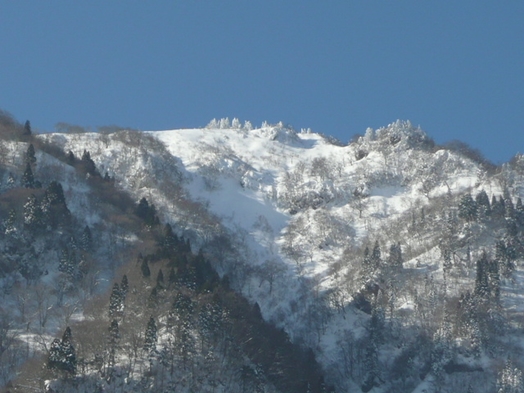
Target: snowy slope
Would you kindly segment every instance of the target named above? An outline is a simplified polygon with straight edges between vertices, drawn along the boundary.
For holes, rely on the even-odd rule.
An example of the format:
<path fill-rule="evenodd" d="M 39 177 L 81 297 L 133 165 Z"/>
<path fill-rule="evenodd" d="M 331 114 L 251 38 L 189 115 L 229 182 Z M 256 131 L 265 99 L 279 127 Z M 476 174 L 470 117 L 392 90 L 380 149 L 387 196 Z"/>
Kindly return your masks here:
<path fill-rule="evenodd" d="M 347 146 L 332 143 L 323 136 L 310 132 L 297 132 L 280 124 L 256 129 L 242 128 L 203 128 L 152 132 L 147 133 L 162 144 L 134 142 L 132 133 L 111 134 L 49 135 L 50 139 L 79 156 L 87 149 L 101 171 L 106 171 L 138 199 L 144 195 L 153 201 L 162 215 L 182 233 L 192 233 L 195 250 L 226 232 L 234 239 L 227 255 L 216 256 L 215 264 L 220 273 L 231 275 L 234 285 L 250 299 L 259 303 L 264 317 L 285 328 L 291 337 L 313 347 L 333 379 L 340 379 L 339 360 L 340 343 L 349 332 L 357 338 L 363 334 L 368 315 L 348 305 L 361 288 L 354 273 L 359 265 L 363 248 L 379 240 L 385 253 L 390 244 L 398 242 L 403 247 L 406 273 L 418 278 L 430 273 L 435 280 L 442 280 L 441 253 L 435 236 L 423 231 L 416 238 L 407 230 L 410 222 L 424 213 L 436 221 L 448 202 L 456 203 L 465 192 L 477 193 L 483 189 L 491 196 L 503 193 L 500 179 L 489 175 L 482 165 L 456 152 L 435 147 L 425 133 L 408 122 L 398 121 L 378 130 L 367 130 L 366 135 Z M 187 200 L 198 202 L 207 217 L 188 214 L 181 207 Z M 409 314 L 414 300 L 406 295 L 392 306 Z M 471 289 L 474 278 L 470 271 L 461 284 Z M 338 380 L 338 386 L 350 389 L 352 382 Z M 487 239 L 484 244 L 491 246 L 495 239 Z"/>

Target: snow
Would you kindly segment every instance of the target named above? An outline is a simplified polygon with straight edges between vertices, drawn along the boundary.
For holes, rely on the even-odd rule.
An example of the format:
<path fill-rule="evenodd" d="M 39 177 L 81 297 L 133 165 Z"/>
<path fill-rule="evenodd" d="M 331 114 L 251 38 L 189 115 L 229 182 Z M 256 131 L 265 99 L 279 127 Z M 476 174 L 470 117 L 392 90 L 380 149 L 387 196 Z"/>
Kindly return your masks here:
<path fill-rule="evenodd" d="M 138 197 L 148 196 L 169 221 L 177 223 L 181 217 L 169 195 L 161 190 L 166 180 L 175 179 L 174 170 L 182 174 L 183 189 L 191 200 L 200 202 L 227 229 L 236 236 L 238 249 L 243 247 L 245 262 L 255 269 L 273 260 L 281 267 L 270 294 L 268 282 L 253 273 L 241 286 L 246 297 L 259 303 L 264 317 L 284 327 L 293 339 L 301 338 L 318 349 L 318 355 L 325 366 L 336 363 L 340 341 L 349 329 L 357 335 L 362 333 L 367 316 L 348 308 L 334 314 L 321 338 L 306 330 L 307 307 L 327 293 L 345 287 L 344 278 L 361 256 L 353 255 L 351 260 L 343 261 L 344 250 L 350 247 L 359 247 L 380 239 L 384 257 L 390 242 L 397 241 L 404 247 L 410 244 L 406 229 L 406 214 L 430 205 L 431 200 L 484 189 L 491 193 L 501 193 L 500 186 L 486 180 L 479 165 L 453 152 L 444 150 L 428 151 L 409 146 L 409 138 L 422 136 L 422 131 L 409 123 L 399 121 L 376 131 L 376 137 L 361 138 L 357 144 L 342 146 L 332 144 L 318 133 L 299 133 L 280 125 L 250 130 L 213 128 L 147 132 L 162 142 L 173 159 L 165 171 L 152 172 L 156 152 L 126 147 L 122 142 L 110 139 L 105 145 L 100 143 L 101 136 L 94 134 L 75 136 L 54 135 L 48 136 L 77 154 L 86 149 L 90 152 L 98 167 L 108 171 L 127 189 Z M 441 280 L 440 251 L 431 237 L 424 238 L 422 233 L 419 243 L 427 248 L 413 251 L 417 255 L 404 263 L 404 268 L 413 275 L 430 273 Z M 413 299 L 403 299 L 396 308 L 405 314 L 414 310 Z M 294 243 L 300 252 L 293 256 L 286 251 L 290 241 L 288 229 L 293 226 Z M 354 193 L 359 186 L 367 194 L 360 213 Z M 432 391 L 427 377 L 414 392 Z M 198 226 L 197 220 L 185 220 L 183 231 Z M 390 145 L 388 135 L 400 136 L 400 143 Z M 72 205 L 77 212 L 83 212 L 82 200 Z M 294 302 L 304 306 L 299 312 L 291 312 Z M 356 159 L 357 150 L 367 151 L 367 157 Z M 335 275 L 334 265 L 340 261 L 344 262 Z M 345 292 L 345 302 L 350 302 L 352 293 Z M 75 195 L 83 191 L 68 186 Z M 89 222 L 96 222 L 98 217 L 90 217 Z"/>

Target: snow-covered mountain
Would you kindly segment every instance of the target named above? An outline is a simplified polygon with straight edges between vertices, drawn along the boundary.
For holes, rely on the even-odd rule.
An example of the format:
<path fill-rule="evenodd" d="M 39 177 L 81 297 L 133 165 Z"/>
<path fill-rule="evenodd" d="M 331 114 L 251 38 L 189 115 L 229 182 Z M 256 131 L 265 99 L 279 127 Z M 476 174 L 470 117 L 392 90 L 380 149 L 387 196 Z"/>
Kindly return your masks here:
<path fill-rule="evenodd" d="M 149 132 L 123 131 L 108 133 L 40 134 L 34 166 L 26 142 L 1 142 L 0 243 L 6 251 L 0 260 L 0 288 L 4 288 L 6 304 L 17 304 L 17 320 L 26 321 L 19 292 L 43 282 L 51 288 L 55 306 L 68 303 L 68 297 L 83 298 L 70 313 L 51 318 L 54 324 L 16 333 L 28 343 L 48 341 L 72 318 L 97 327 L 91 309 L 122 271 L 135 275 L 140 263 L 129 262 L 145 249 L 151 253 L 151 267 L 156 273 L 169 266 L 178 280 L 193 263 L 214 281 L 203 260 L 209 260 L 224 282 L 249 300 L 258 315 L 285 332 L 293 344 L 311 350 L 322 366 L 326 382 L 338 392 L 467 392 L 518 391 L 524 386 L 521 370 L 524 365 L 522 340 L 524 231 L 524 159 L 519 155 L 499 168 L 486 161 L 480 153 L 457 141 L 440 147 L 420 129 L 403 120 L 376 130 L 370 129 L 347 145 L 309 130 L 298 131 L 281 123 L 254 128 L 251 124 L 223 119 L 204 128 Z M 77 253 L 77 244 L 67 239 L 81 236 L 52 225 L 52 237 L 30 234 L 31 208 L 24 205 L 24 221 L 16 226 L 16 199 L 41 200 L 45 213 L 59 181 L 73 221 L 97 230 L 96 246 L 87 256 L 96 261 L 78 291 L 69 291 L 54 283 L 72 275 L 65 255 Z M 195 330 L 191 334 L 202 341 L 201 364 L 214 365 L 223 357 L 222 366 L 234 370 L 243 358 L 242 373 L 231 372 L 228 387 L 247 391 L 246 379 L 265 391 L 283 391 L 278 378 L 279 372 L 240 352 L 234 359 L 204 351 L 203 333 Z M 169 223 L 177 237 L 188 240 L 195 257 L 182 256 L 183 261 L 165 263 L 160 232 L 149 228 L 149 208 L 164 223 Z M 195 291 L 191 282 L 186 289 L 177 289 L 178 296 L 191 295 L 198 312 L 213 314 L 217 294 Z M 130 302 L 136 307 L 146 291 L 170 303 L 168 292 L 158 295 L 159 280 L 154 288 L 137 275 Z M 170 373 L 184 380 L 178 389 L 225 389 L 186 371 L 176 374 Z M 158 344 L 171 342 L 167 310 L 157 312 L 160 327 Z M 108 364 L 120 361 L 137 375 L 144 366 L 113 354 Z M 147 382 L 152 389 L 160 386 L 151 362 Z M 45 303 L 28 304 L 42 320 Z M 313 388 L 307 381 L 303 391 L 325 391 L 322 382 Z M 145 324 L 146 311 L 134 311 L 139 321 Z M 136 214 L 148 223 L 144 230 L 136 223 Z M 19 274 L 10 265 L 26 269 Z M 62 251 L 52 247 L 53 242 L 59 243 Z M 138 211 L 146 205 L 145 216 Z"/>
<path fill-rule="evenodd" d="M 517 160 L 498 169 L 461 143 L 439 148 L 421 129 L 401 120 L 377 130 L 367 129 L 365 135 L 347 145 L 309 131 L 298 132 L 281 124 L 256 127 L 214 121 L 206 128 L 151 132 L 146 144 L 134 131 L 111 134 L 45 135 L 46 139 L 79 157 L 87 149 L 99 170 L 115 178 L 118 184 L 137 199 L 145 197 L 155 204 L 162 218 L 171 223 L 177 233 L 191 238 L 194 253 L 202 248 L 220 274 L 229 276 L 233 287 L 260 306 L 264 318 L 285 329 L 293 341 L 312 347 L 338 391 L 431 391 L 436 379 L 449 389 L 468 381 L 478 392 L 486 381 L 496 381 L 510 344 L 519 338 L 515 330 L 521 314 L 519 301 L 523 283 L 519 278 L 521 257 L 519 253 L 521 229 L 514 214 L 506 210 L 499 219 L 482 211 L 477 196 L 484 191 L 492 202 L 516 205 L 522 194 L 522 172 Z M 476 263 L 486 250 L 490 260 L 503 257 L 497 253 L 497 241 L 518 251 L 508 263 L 515 267 L 500 282 L 500 318 L 504 319 L 506 340 L 484 339 L 481 350 L 476 350 L 474 326 L 461 326 L 465 295 L 478 291 L 479 268 Z M 448 323 L 454 332 L 445 337 L 450 353 L 440 366 L 428 349 L 411 354 L 424 335 L 434 341 Z M 386 338 L 373 344 L 379 348 L 371 356 L 368 342 L 374 340 L 369 324 L 377 314 Z M 381 254 L 376 266 L 367 267 L 366 247 L 370 253 L 378 244 Z M 470 218 L 464 215 L 466 196 L 471 194 L 475 212 Z M 381 370 L 370 378 L 369 362 Z M 519 348 L 513 350 L 512 359 L 520 365 Z M 512 234 L 508 227 L 511 222 L 517 222 Z M 486 326 L 482 334 L 494 333 Z"/>

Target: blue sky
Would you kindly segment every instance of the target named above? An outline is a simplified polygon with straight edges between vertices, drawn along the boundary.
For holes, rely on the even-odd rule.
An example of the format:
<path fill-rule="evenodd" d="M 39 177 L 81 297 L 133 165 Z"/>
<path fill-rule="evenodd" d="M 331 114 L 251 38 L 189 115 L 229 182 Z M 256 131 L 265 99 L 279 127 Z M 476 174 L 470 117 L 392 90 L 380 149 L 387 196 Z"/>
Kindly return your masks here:
<path fill-rule="evenodd" d="M 378 128 L 399 119 L 408 119 L 425 130 L 438 142 L 460 139 L 479 149 L 490 159 L 500 164 L 524 149 L 524 2 L 520 1 L 323 1 L 224 0 L 220 1 L 24 1 L 0 0 L 0 108 L 11 113 L 21 122 L 29 119 L 34 129 L 50 131 L 58 121 L 92 127 L 112 124 L 150 130 L 205 126 L 212 118 L 235 117 L 260 125 L 262 121 L 290 123 L 297 129 L 309 127 L 346 141 L 369 127 Z"/>

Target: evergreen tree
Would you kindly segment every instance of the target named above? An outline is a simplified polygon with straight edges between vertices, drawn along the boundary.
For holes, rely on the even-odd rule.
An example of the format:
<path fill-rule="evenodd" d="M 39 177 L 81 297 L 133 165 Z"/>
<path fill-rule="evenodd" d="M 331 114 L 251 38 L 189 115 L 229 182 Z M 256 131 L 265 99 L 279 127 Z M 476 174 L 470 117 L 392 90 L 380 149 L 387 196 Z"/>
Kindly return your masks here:
<path fill-rule="evenodd" d="M 25 155 L 25 163 L 28 164 L 33 167 L 34 166 L 36 165 L 36 161 L 37 161 L 33 144 L 29 144 L 28 148 Z"/>
<path fill-rule="evenodd" d="M 92 234 L 90 229 L 88 225 L 86 225 L 83 230 L 80 242 L 81 249 L 85 251 L 91 251 L 92 245 Z"/>
<path fill-rule="evenodd" d="M 126 296 L 129 288 L 128 279 L 126 274 L 124 274 L 121 280 L 120 290 L 121 292 L 123 301 L 125 301 Z"/>
<path fill-rule="evenodd" d="M 518 197 L 515 208 L 516 221 L 519 227 L 522 228 L 524 227 L 524 206 L 520 197 Z"/>
<path fill-rule="evenodd" d="M 151 292 L 148 298 L 148 304 L 149 308 L 154 309 L 157 307 L 158 303 L 158 288 L 156 285 L 151 291 Z"/>
<path fill-rule="evenodd" d="M 379 370 L 378 351 L 376 343 L 371 339 L 370 339 L 366 348 L 364 356 L 363 369 L 364 373 L 363 382 L 361 388 L 364 393 L 368 392 L 375 387 L 379 385 Z"/>
<path fill-rule="evenodd" d="M 390 246 L 389 255 L 389 264 L 391 267 L 402 268 L 403 264 L 402 250 L 401 249 L 400 243 L 395 243 Z"/>
<path fill-rule="evenodd" d="M 372 264 L 369 248 L 367 245 L 364 251 L 362 267 L 363 267 L 364 279 L 364 283 L 361 284 L 364 284 L 368 280 L 370 275 L 374 272 L 374 268 Z"/>
<path fill-rule="evenodd" d="M 63 272 L 67 272 L 68 268 L 69 258 L 69 253 L 68 249 L 64 247 L 61 252 L 59 259 L 59 271 Z"/>
<path fill-rule="evenodd" d="M 510 220 L 514 220 L 515 218 L 515 209 L 511 196 L 507 187 L 505 187 L 503 193 L 503 197 L 505 210 L 504 215 L 506 219 Z"/>
<path fill-rule="evenodd" d="M 178 247 L 179 241 L 178 237 L 174 234 L 171 226 L 168 222 L 164 227 L 162 243 L 161 246 L 165 255 L 165 256 L 169 257 L 172 253 L 176 251 Z"/>
<path fill-rule="evenodd" d="M 7 183 L 7 184 L 10 190 L 16 186 L 16 179 L 13 173 L 9 172 Z"/>
<path fill-rule="evenodd" d="M 120 315 L 123 311 L 124 307 L 122 292 L 118 283 L 114 283 L 114 285 L 110 296 L 109 307 L 109 315 L 110 319 L 113 319 Z"/>
<path fill-rule="evenodd" d="M 162 270 L 163 269 L 160 269 L 157 275 L 156 283 L 159 288 L 164 288 L 164 276 Z"/>
<path fill-rule="evenodd" d="M 145 351 L 152 352 L 156 351 L 157 335 L 157 328 L 155 320 L 152 316 L 150 319 L 147 325 L 145 333 L 144 347 L 143 347 Z"/>
<path fill-rule="evenodd" d="M 143 277 L 147 278 L 150 277 L 151 274 L 147 259 L 148 258 L 140 258 L 142 259 L 141 266 L 141 270 Z"/>
<path fill-rule="evenodd" d="M 25 136 L 30 136 L 32 135 L 32 131 L 31 127 L 30 122 L 29 120 L 25 120 L 27 121 L 25 122 L 22 135 Z"/>
<path fill-rule="evenodd" d="M 467 221 L 474 221 L 477 217 L 477 206 L 476 202 L 472 198 L 471 194 L 467 193 L 467 194 L 463 195 L 460 201 L 458 209 L 459 209 L 459 217 Z"/>
<path fill-rule="evenodd" d="M 25 170 L 22 177 L 22 183 L 23 187 L 28 188 L 34 188 L 35 184 L 34 176 L 31 167 L 32 166 L 28 163 L 27 162 Z"/>
<path fill-rule="evenodd" d="M 488 296 L 490 300 L 497 303 L 500 298 L 500 282 L 499 265 L 498 261 L 489 261 L 487 268 L 488 268 L 488 285 L 489 291 Z"/>
<path fill-rule="evenodd" d="M 74 248 L 70 250 L 69 257 L 69 261 L 68 266 L 69 268 L 67 273 L 69 274 L 70 278 L 75 279 L 79 277 L 77 273 L 77 269 L 78 265 L 77 257 L 75 249 Z"/>
<path fill-rule="evenodd" d="M 45 193 L 45 197 L 51 206 L 52 205 L 59 205 L 66 204 L 65 198 L 63 190 L 61 183 L 60 183 L 56 181 L 52 181 L 47 188 Z"/>
<path fill-rule="evenodd" d="M 60 367 L 62 358 L 61 353 L 61 340 L 57 338 L 55 339 L 54 339 L 50 346 L 47 367 L 51 369 L 58 370 Z"/>
<path fill-rule="evenodd" d="M 508 217 L 505 222 L 505 226 L 507 237 L 512 238 L 516 238 L 518 234 L 518 227 L 515 219 L 513 218 Z"/>
<path fill-rule="evenodd" d="M 91 159 L 90 154 L 88 151 L 84 150 L 81 160 L 82 166 L 85 173 L 90 175 L 93 176 L 98 175 L 94 161 Z"/>
<path fill-rule="evenodd" d="M 498 376 L 497 381 L 497 393 L 524 393 L 524 383 L 522 371 L 515 367 L 512 361 L 508 358 L 504 368 Z"/>
<path fill-rule="evenodd" d="M 117 320 L 113 319 L 109 328 L 109 338 L 108 342 L 109 350 L 109 367 L 114 367 L 115 363 L 115 357 L 118 344 L 120 338 L 119 327 Z"/>
<path fill-rule="evenodd" d="M 60 225 L 68 225 L 70 221 L 71 215 L 66 203 L 62 185 L 58 182 L 52 181 L 46 190 L 42 202 L 42 209 L 45 221 L 51 228 L 55 228 Z"/>
<path fill-rule="evenodd" d="M 8 213 L 8 217 L 6 221 L 5 222 L 5 234 L 8 235 L 14 235 L 17 231 L 16 225 L 16 221 L 17 217 L 16 212 L 14 209 L 10 209 Z"/>
<path fill-rule="evenodd" d="M 70 236 L 69 244 L 69 248 L 72 250 L 76 251 L 78 248 L 76 238 L 74 236 Z"/>
<path fill-rule="evenodd" d="M 149 214 L 149 203 L 145 197 L 143 197 L 139 202 L 136 209 L 135 208 L 135 213 L 136 215 L 144 220 L 146 220 Z"/>
<path fill-rule="evenodd" d="M 442 251 L 443 265 L 443 269 L 446 274 L 448 274 L 451 270 L 453 266 L 452 260 L 451 257 L 451 251 L 450 253 L 449 249 L 445 249 L 443 250 Z"/>
<path fill-rule="evenodd" d="M 185 295 L 180 292 L 177 292 L 175 299 L 172 306 L 173 310 L 182 318 L 186 318 L 193 314 L 194 310 L 193 304 L 190 297 Z"/>
<path fill-rule="evenodd" d="M 475 201 L 477 205 L 478 209 L 478 215 L 479 219 L 484 220 L 488 218 L 490 216 L 491 212 L 491 207 L 488 195 L 487 194 L 484 190 L 481 190 L 476 196 Z"/>
<path fill-rule="evenodd" d="M 76 162 L 76 158 L 73 152 L 70 150 L 67 155 L 67 159 L 66 161 L 68 165 L 74 166 Z"/>
<path fill-rule="evenodd" d="M 371 258 L 371 265 L 375 270 L 379 268 L 381 264 L 381 252 L 378 240 L 376 240 L 372 251 Z"/>
<path fill-rule="evenodd" d="M 501 272 L 504 277 L 510 277 L 515 268 L 514 263 L 515 258 L 516 260 L 516 254 L 514 245 L 510 242 L 507 246 L 504 240 L 498 240 L 495 245 L 495 258 L 498 263 L 500 267 Z"/>
<path fill-rule="evenodd" d="M 54 339 L 50 347 L 49 355 L 47 363 L 48 368 L 66 373 L 70 375 L 76 374 L 77 363 L 75 350 L 72 344 L 71 328 L 67 327 L 63 335 L 62 340 Z"/>
<path fill-rule="evenodd" d="M 488 276 L 489 272 L 489 261 L 485 249 L 482 253 L 481 258 L 477 261 L 476 270 L 475 290 L 475 294 L 482 298 L 486 298 L 490 293 L 489 286 L 489 280 Z"/>
<path fill-rule="evenodd" d="M 64 338 L 62 339 L 60 347 L 61 347 L 62 363 L 61 369 L 72 375 L 76 374 L 77 361 L 76 358 L 76 353 L 71 341 L 70 330 L 67 337 L 64 333 Z"/>
<path fill-rule="evenodd" d="M 135 214 L 143 220 L 147 226 L 153 226 L 159 223 L 159 219 L 156 215 L 156 208 L 153 204 L 149 204 L 149 203 L 144 196 L 139 202 L 138 206 L 135 210 Z"/>
<path fill-rule="evenodd" d="M 497 200 L 495 196 L 493 196 L 491 205 L 492 209 L 492 216 L 496 219 L 498 220 L 504 218 L 506 211 L 504 199 L 501 197 Z"/>
<path fill-rule="evenodd" d="M 27 202 L 24 205 L 24 224 L 31 232 L 35 232 L 43 226 L 43 213 L 35 195 L 31 194 L 28 198 Z"/>
<path fill-rule="evenodd" d="M 171 267 L 169 272 L 168 281 L 169 285 L 171 285 L 175 283 L 177 279 L 174 267 Z"/>

